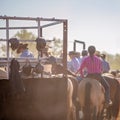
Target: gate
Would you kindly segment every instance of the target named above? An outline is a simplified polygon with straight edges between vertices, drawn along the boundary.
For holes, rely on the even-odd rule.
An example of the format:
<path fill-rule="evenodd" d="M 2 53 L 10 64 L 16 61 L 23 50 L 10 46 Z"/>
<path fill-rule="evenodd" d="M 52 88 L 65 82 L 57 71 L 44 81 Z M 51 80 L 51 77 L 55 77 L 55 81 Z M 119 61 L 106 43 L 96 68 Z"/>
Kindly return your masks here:
<path fill-rule="evenodd" d="M 16 17 L 4 16 L 0 16 L 0 22 L 2 23 L 4 22 L 3 26 L 0 26 L 0 32 L 3 31 L 5 32 L 5 38 L 0 38 L 0 43 L 4 42 L 6 45 L 7 50 L 6 51 L 6 57 L 0 58 L 0 67 L 5 67 L 7 72 L 6 73 L 7 77 L 0 80 L 0 119 L 15 120 L 67 120 L 68 118 L 68 100 L 67 89 L 68 85 L 67 72 L 67 20 L 65 19 L 45 18 L 39 17 L 35 18 L 29 17 Z M 22 78 L 25 88 L 25 92 L 22 93 L 18 95 L 16 93 L 15 95 L 11 94 L 10 80 L 9 76 L 9 72 L 10 68 L 9 68 L 11 60 L 13 59 L 10 55 L 10 44 L 9 39 L 10 41 L 10 35 L 12 30 L 27 29 L 33 29 L 37 30 L 38 39 L 39 38 L 43 37 L 43 29 L 48 27 L 51 26 L 57 25 L 58 24 L 62 24 L 63 26 L 63 55 L 61 59 L 61 64 L 66 68 L 62 71 L 61 76 L 56 76 L 56 75 L 48 77 L 45 76 L 43 72 L 36 78 L 29 77 L 27 78 Z M 14 21 L 34 21 L 38 24 L 35 26 L 22 26 L 19 24 L 21 26 L 15 26 L 9 23 L 14 23 Z M 43 50 L 39 50 L 41 51 L 38 51 L 38 58 L 34 59 L 29 58 L 30 63 L 34 65 L 39 62 L 46 59 L 46 56 L 44 59 L 43 54 L 42 55 Z M 20 64 L 21 65 L 25 63 L 27 59 L 23 58 L 15 58 Z M 18 41 L 25 42 L 36 42 L 36 40 L 20 40 Z M 42 22 L 49 22 L 46 24 L 42 24 Z"/>

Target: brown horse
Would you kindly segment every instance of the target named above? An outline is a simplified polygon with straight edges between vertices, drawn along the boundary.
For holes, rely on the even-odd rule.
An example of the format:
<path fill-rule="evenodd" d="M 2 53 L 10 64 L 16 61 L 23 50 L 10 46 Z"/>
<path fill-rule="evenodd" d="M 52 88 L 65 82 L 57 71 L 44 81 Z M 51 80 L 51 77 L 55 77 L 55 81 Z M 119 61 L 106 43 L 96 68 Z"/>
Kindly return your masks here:
<path fill-rule="evenodd" d="M 80 104 L 81 110 L 83 113 L 83 120 L 96 120 L 100 119 L 104 106 L 105 98 L 104 99 L 104 94 L 105 92 L 103 87 L 97 80 L 89 78 L 85 78 L 79 83 L 78 90 L 78 100 Z"/>
<path fill-rule="evenodd" d="M 75 110 L 74 110 L 76 114 L 76 119 L 78 120 L 79 118 L 79 104 L 77 100 L 77 96 L 78 84 L 78 80 L 77 80 L 75 76 L 74 78 L 74 76 L 69 74 L 68 77 L 72 82 L 73 88 L 72 100 L 74 107 L 75 105 Z"/>
<path fill-rule="evenodd" d="M 67 120 L 76 120 L 76 113 L 75 106 L 73 102 L 73 91 L 74 87 L 73 89 L 73 84 L 70 78 L 68 78 L 67 92 L 68 94 L 67 95 L 68 101 L 67 99 L 68 108 L 67 106 L 68 109 Z"/>
<path fill-rule="evenodd" d="M 120 107 L 120 85 L 118 81 L 115 77 L 110 74 L 105 74 L 103 75 L 105 79 L 109 84 L 110 86 L 110 95 L 113 105 L 112 103 L 112 107 L 111 105 L 107 110 L 107 117 L 109 120 L 114 119 L 112 120 L 116 120 L 118 116 Z"/>

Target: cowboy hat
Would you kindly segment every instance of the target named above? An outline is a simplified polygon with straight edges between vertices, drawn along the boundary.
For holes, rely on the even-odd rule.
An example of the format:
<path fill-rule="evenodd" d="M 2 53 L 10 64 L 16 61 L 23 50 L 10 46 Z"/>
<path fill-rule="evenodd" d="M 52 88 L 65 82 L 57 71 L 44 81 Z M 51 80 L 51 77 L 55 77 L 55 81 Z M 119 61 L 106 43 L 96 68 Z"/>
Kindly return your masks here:
<path fill-rule="evenodd" d="M 26 44 L 20 43 L 17 49 L 17 53 L 20 53 L 21 51 L 21 49 L 27 49 L 28 44 Z"/>

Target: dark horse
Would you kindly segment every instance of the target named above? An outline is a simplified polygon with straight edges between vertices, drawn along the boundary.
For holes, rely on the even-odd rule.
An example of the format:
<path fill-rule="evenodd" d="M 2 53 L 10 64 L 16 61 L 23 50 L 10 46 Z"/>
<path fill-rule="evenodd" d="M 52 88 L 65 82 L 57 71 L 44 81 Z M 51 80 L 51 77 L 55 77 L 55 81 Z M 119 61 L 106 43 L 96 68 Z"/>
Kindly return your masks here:
<path fill-rule="evenodd" d="M 10 68 L 9 77 L 10 81 L 11 93 L 15 95 L 16 94 L 18 94 L 24 92 L 25 90 L 23 83 L 23 81 L 21 79 L 20 73 L 19 72 L 20 66 L 19 62 L 15 59 L 13 58 L 11 61 Z"/>
<path fill-rule="evenodd" d="M 110 106 L 107 110 L 107 117 L 106 115 L 107 119 L 112 120 L 110 119 L 116 120 L 118 116 L 120 107 L 120 85 L 117 79 L 108 74 L 105 74 L 103 75 L 107 82 L 109 83 L 110 87 L 110 92 L 111 96 L 110 94 L 111 98 L 112 102 L 113 102 L 112 106 Z"/>
<path fill-rule="evenodd" d="M 80 104 L 81 110 L 83 113 L 83 120 L 97 120 L 101 119 L 101 116 L 103 112 L 104 105 L 105 99 L 104 95 L 105 91 L 103 87 L 97 80 L 90 78 L 85 78 L 79 83 L 78 90 L 78 100 Z"/>

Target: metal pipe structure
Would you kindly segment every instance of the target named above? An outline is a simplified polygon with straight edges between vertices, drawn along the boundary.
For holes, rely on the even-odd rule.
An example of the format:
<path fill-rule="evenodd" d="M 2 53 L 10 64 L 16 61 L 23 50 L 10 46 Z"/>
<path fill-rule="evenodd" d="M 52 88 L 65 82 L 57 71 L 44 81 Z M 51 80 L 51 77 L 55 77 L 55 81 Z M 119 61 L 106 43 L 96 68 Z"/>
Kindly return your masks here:
<path fill-rule="evenodd" d="M 63 27 L 63 64 L 65 68 L 65 69 L 64 73 L 65 71 L 65 75 L 67 75 L 67 61 L 66 63 L 67 59 L 67 40 L 68 28 L 68 24 L 67 19 L 65 22 L 64 20 Z"/>
<path fill-rule="evenodd" d="M 0 23 L 3 19 L 3 22 L 5 19 L 6 23 L 5 27 L 1 26 L 0 27 L 0 31 L 3 30 L 6 32 L 6 38 L 4 39 L 0 39 L 0 41 L 6 41 L 7 49 L 7 62 L 8 72 L 9 70 L 9 64 L 10 60 L 9 51 L 9 41 L 8 41 L 10 38 L 9 39 L 10 33 L 9 31 L 15 29 L 15 30 L 20 29 L 36 29 L 38 32 L 38 37 L 42 37 L 43 33 L 43 28 L 47 28 L 47 27 L 59 24 L 61 24 L 62 22 L 63 26 L 63 65 L 65 69 L 65 71 L 63 71 L 63 73 L 66 77 L 67 75 L 67 30 L 68 24 L 67 19 L 63 19 L 49 18 L 35 17 L 37 18 L 31 17 L 19 17 L 13 16 L 15 17 L 7 16 L 0 16 Z M 18 22 L 23 20 L 24 21 L 35 21 L 37 22 L 37 26 L 24 26 L 22 27 L 20 26 L 21 27 L 17 26 L 19 27 L 10 26 L 10 22 L 12 21 L 16 21 Z M 46 23 L 48 24 L 41 25 L 41 22 L 46 22 L 44 21 L 48 22 L 52 22 L 50 23 Z M 31 40 L 28 42 L 35 42 L 35 40 Z M 1 59 L 0 61 L 0 65 L 2 63 Z M 27 40 L 25 40 L 25 41 L 29 41 Z M 24 43 L 24 39 L 23 41 Z"/>
<path fill-rule="evenodd" d="M 36 21 L 56 21 L 63 22 L 67 20 L 65 19 L 57 19 L 53 17 L 54 18 L 48 18 L 36 17 L 37 18 L 29 17 L 19 17 L 13 16 L 15 17 L 7 16 L 0 16 L 0 19 L 4 19 L 7 20 L 5 19 L 14 20 L 25 20 L 29 21 L 27 20 Z"/>
<path fill-rule="evenodd" d="M 77 40 L 74 40 L 74 41 L 73 45 L 74 43 L 73 48 L 75 52 L 76 50 L 76 44 L 78 43 L 83 45 L 83 49 L 85 49 L 86 45 L 85 47 L 85 42 Z"/>
<path fill-rule="evenodd" d="M 37 29 L 39 27 L 37 26 L 29 26 L 31 27 L 28 26 L 26 27 L 10 27 L 7 29 Z M 50 26 L 55 25 L 62 23 L 63 22 L 53 22 L 55 23 L 51 23 L 44 25 L 40 26 L 40 28 L 45 28 Z M 0 30 L 5 30 L 7 28 L 5 27 L 0 27 Z"/>

